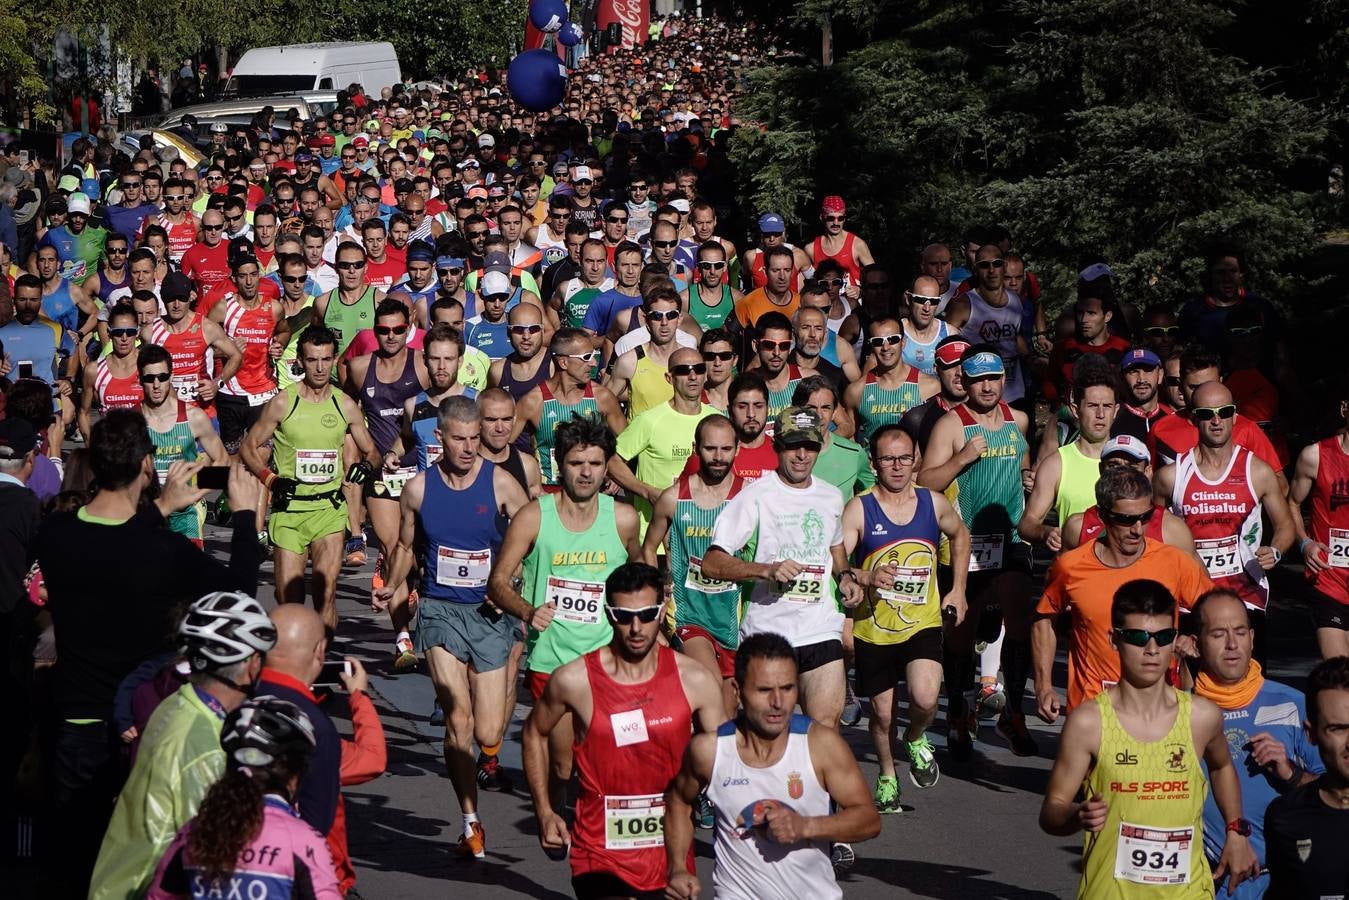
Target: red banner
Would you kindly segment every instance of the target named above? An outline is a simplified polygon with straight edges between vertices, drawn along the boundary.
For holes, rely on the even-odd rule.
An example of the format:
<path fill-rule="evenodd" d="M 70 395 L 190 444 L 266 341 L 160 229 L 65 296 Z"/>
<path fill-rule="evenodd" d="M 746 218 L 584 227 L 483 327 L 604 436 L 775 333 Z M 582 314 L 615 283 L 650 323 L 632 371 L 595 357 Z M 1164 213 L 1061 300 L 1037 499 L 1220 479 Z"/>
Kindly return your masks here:
<path fill-rule="evenodd" d="M 523 48 L 525 50 L 539 49 L 543 47 L 545 39 L 545 34 L 537 29 L 527 17 L 525 25 L 525 36 Z"/>
<path fill-rule="evenodd" d="M 647 0 L 599 0 L 597 7 L 596 24 L 599 29 L 604 30 L 612 23 L 619 23 L 622 27 L 622 38 L 621 45 L 625 48 L 635 48 L 645 44 L 650 23 L 650 13 Z"/>

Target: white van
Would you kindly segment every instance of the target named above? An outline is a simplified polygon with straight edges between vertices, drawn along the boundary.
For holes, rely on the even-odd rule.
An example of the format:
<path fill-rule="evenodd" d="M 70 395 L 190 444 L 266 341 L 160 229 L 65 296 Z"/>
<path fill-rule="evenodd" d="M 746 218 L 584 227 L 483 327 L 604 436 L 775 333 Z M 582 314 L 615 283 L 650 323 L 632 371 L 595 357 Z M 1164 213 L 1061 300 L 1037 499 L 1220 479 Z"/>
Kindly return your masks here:
<path fill-rule="evenodd" d="M 382 89 L 401 81 L 401 70 L 394 47 L 389 42 L 329 42 L 256 48 L 246 51 L 234 67 L 225 92 L 235 96 L 254 96 L 318 90 L 343 90 L 353 82 L 360 84 L 367 93 L 378 97 Z"/>

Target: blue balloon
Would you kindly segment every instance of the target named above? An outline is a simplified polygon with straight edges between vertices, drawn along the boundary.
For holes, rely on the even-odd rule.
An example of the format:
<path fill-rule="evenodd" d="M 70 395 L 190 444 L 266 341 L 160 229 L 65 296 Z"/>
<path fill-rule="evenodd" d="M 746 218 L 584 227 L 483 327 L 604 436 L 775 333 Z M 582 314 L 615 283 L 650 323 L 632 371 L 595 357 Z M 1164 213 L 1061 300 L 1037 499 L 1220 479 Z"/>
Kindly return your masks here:
<path fill-rule="evenodd" d="M 532 0 L 529 7 L 529 16 L 531 24 L 540 31 L 544 33 L 557 33 L 568 21 L 568 9 L 565 0 Z"/>
<path fill-rule="evenodd" d="M 560 44 L 566 47 L 570 47 L 575 46 L 583 41 L 584 34 L 580 24 L 573 22 L 568 22 L 558 33 L 557 39 Z"/>
<path fill-rule="evenodd" d="M 565 96 L 567 85 L 567 71 L 554 51 L 546 49 L 536 49 L 520 53 L 510 62 L 507 73 L 507 85 L 512 98 L 523 107 L 536 112 L 547 111 L 559 105 Z"/>

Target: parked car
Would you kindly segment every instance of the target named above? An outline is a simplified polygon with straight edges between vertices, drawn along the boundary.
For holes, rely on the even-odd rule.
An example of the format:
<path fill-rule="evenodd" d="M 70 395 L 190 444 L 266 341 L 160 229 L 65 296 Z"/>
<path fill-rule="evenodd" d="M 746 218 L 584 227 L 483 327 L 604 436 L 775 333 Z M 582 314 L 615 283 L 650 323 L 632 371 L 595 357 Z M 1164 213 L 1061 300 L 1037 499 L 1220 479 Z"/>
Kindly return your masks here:
<path fill-rule="evenodd" d="M 282 120 L 291 108 L 296 109 L 303 121 L 330 115 L 337 107 L 337 92 L 333 90 L 320 91 L 306 91 L 266 96 L 224 99 L 213 102 L 196 104 L 172 110 L 163 117 L 157 125 L 161 128 L 171 128 L 181 124 L 184 116 L 193 114 L 199 123 L 221 120 L 228 123 L 245 122 L 266 106 L 271 106 L 276 111 L 278 120 Z"/>

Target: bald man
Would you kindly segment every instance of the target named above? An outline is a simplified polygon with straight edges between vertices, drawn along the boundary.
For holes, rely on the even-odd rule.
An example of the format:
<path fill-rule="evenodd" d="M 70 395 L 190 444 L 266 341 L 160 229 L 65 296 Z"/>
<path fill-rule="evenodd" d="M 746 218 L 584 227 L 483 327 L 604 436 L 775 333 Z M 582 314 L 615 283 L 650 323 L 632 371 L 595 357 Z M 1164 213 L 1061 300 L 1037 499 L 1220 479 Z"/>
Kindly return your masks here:
<path fill-rule="evenodd" d="M 936 376 L 935 350 L 937 345 L 955 331 L 943 319 L 937 318 L 936 314 L 943 301 L 943 289 L 938 279 L 928 275 L 920 275 L 914 281 L 910 290 L 905 292 L 905 302 L 909 311 L 908 317 L 901 322 L 905 337 L 902 354 L 905 363 L 928 375 Z"/>
<path fill-rule="evenodd" d="M 952 255 L 949 247 L 941 243 L 931 243 L 921 251 L 920 266 L 922 274 L 937 281 L 937 294 L 941 299 L 936 313 L 944 313 L 945 306 L 954 295 L 958 286 L 951 282 L 952 265 Z"/>

